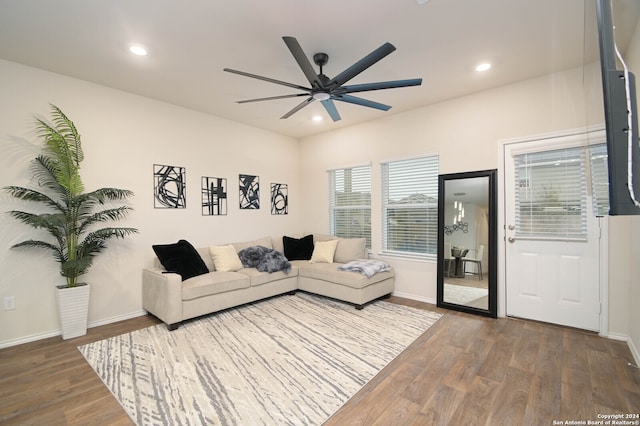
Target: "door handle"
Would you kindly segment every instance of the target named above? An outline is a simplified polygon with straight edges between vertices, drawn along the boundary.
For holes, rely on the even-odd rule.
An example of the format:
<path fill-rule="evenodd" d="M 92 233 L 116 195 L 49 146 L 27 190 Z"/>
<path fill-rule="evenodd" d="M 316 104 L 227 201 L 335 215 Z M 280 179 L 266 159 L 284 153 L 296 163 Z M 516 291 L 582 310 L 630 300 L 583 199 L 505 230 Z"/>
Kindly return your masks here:
<path fill-rule="evenodd" d="M 509 237 L 508 240 L 508 242 L 512 243 L 515 242 L 516 239 L 513 237 Z"/>

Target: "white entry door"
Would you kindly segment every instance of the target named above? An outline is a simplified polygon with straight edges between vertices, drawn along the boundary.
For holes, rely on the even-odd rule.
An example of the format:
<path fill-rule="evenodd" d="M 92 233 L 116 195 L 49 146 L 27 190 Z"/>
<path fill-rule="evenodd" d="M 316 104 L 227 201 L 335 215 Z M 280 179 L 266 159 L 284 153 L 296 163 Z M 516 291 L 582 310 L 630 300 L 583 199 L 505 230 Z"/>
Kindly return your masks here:
<path fill-rule="evenodd" d="M 595 331 L 599 331 L 600 325 L 599 221 L 593 212 L 590 191 L 588 163 L 590 157 L 585 134 L 542 141 L 505 144 L 505 263 L 506 315 L 536 320 Z"/>

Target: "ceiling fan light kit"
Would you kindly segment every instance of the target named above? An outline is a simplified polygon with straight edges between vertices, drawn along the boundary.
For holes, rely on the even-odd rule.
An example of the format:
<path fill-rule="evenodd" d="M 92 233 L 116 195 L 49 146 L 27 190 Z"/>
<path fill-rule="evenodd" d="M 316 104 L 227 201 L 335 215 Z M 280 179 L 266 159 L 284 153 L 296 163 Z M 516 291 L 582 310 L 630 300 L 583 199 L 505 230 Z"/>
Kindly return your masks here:
<path fill-rule="evenodd" d="M 330 94 L 326 92 L 317 92 L 313 94 L 313 98 L 316 100 L 324 101 L 330 99 Z"/>
<path fill-rule="evenodd" d="M 349 85 L 344 84 L 394 51 L 395 47 L 387 42 L 330 80 L 323 72 L 323 67 L 328 62 L 329 56 L 325 53 L 317 53 L 313 55 L 313 61 L 319 68 L 319 73 L 316 73 L 307 56 L 296 39 L 292 37 L 285 36 L 283 39 L 308 81 L 310 87 L 303 86 L 253 74 L 224 67 L 224 71 L 281 85 L 304 92 L 299 93 L 238 101 L 238 103 L 246 103 L 300 97 L 307 98 L 283 115 L 280 119 L 286 119 L 295 113 L 316 100 L 320 101 L 327 112 L 334 122 L 340 120 L 341 118 L 333 101 L 345 102 L 384 111 L 390 110 L 391 106 L 372 101 L 351 95 L 353 93 L 421 85 L 422 78 Z"/>

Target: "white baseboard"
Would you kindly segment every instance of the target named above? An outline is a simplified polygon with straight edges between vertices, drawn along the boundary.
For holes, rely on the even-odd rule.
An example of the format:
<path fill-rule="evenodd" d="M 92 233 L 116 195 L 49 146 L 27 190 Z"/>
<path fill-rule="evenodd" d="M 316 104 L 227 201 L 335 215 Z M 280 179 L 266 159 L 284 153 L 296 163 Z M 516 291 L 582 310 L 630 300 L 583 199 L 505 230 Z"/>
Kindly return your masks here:
<path fill-rule="evenodd" d="M 62 335 L 61 330 L 54 330 L 48 332 L 25 336 L 19 338 L 7 340 L 0 343 L 0 349 L 6 348 L 19 345 L 36 341 Z"/>
<path fill-rule="evenodd" d="M 624 342 L 626 342 L 630 341 L 629 336 L 625 335 L 627 334 L 612 333 L 608 333 L 604 335 L 601 337 L 606 337 L 607 339 L 616 340 L 620 340 Z"/>
<path fill-rule="evenodd" d="M 635 365 L 639 367 L 640 367 L 640 353 L 638 349 L 635 345 L 632 339 L 628 338 L 630 339 L 626 340 L 630 350 L 635 361 Z"/>
<path fill-rule="evenodd" d="M 6 348 L 36 341 L 58 336 L 62 334 L 61 330 L 58 329 L 50 331 L 8 340 L 0 342 L 0 349 Z M 88 328 L 92 328 L 134 318 L 146 315 L 147 311 L 142 310 L 134 312 L 109 318 L 91 322 L 88 323 Z"/>
<path fill-rule="evenodd" d="M 397 292 L 394 291 L 392 294 L 394 296 L 405 298 L 435 305 L 438 303 L 435 299 L 426 298 L 421 296 L 419 296 L 412 294 Z"/>
<path fill-rule="evenodd" d="M 97 321 L 90 322 L 88 325 L 88 328 L 91 328 L 109 324 L 134 318 L 146 315 L 148 313 L 144 310 L 138 311 L 113 317 Z"/>
<path fill-rule="evenodd" d="M 627 344 L 635 362 L 635 366 L 640 366 L 640 353 L 638 349 L 635 345 L 632 339 L 628 336 L 623 334 L 613 333 L 609 333 L 606 337 L 614 340 L 625 341 Z"/>
<path fill-rule="evenodd" d="M 623 334 L 613 333 L 608 333 L 602 336 L 613 340 L 624 341 L 630 341 L 629 336 Z"/>

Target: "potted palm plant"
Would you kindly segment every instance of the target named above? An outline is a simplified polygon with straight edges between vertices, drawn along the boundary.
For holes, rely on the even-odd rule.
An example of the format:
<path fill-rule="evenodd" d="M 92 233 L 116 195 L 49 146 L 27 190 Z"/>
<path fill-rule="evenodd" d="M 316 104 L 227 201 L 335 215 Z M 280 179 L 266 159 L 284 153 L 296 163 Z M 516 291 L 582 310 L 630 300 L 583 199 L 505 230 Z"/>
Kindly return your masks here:
<path fill-rule="evenodd" d="M 49 251 L 60 265 L 60 273 L 66 280 L 66 284 L 57 286 L 60 319 L 63 340 L 86 334 L 90 285 L 77 280 L 88 271 L 96 255 L 105 249 L 107 241 L 113 238 L 121 238 L 137 232 L 136 228 L 102 226 L 103 222 L 116 221 L 125 217 L 132 208 L 125 205 L 115 206 L 109 203 L 124 200 L 134 194 L 130 191 L 114 188 L 102 188 L 89 192 L 85 191 L 79 171 L 83 156 L 80 136 L 73 122 L 55 105 L 51 105 L 52 125 L 36 117 L 35 126 L 44 143 L 43 150 L 33 161 L 33 177 L 36 185 L 32 188 L 9 186 L 3 189 L 13 197 L 39 206 L 38 212 L 11 210 L 9 214 L 26 225 L 47 231 L 51 238 L 43 241 L 31 239 L 15 244 L 12 248 L 32 247 Z"/>

